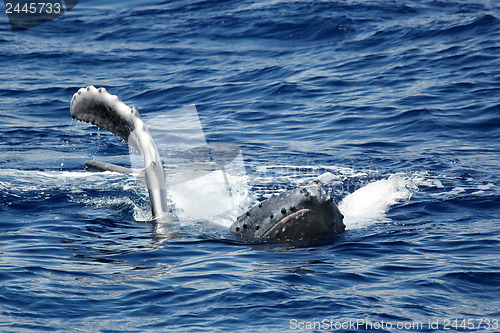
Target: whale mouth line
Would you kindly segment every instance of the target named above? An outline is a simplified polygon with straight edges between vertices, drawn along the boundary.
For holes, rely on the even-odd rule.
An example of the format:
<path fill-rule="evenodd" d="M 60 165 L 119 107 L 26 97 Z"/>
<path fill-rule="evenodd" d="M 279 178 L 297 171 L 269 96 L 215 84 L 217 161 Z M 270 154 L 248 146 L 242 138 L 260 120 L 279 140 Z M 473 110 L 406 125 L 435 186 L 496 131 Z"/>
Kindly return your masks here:
<path fill-rule="evenodd" d="M 302 215 L 302 216 L 310 212 L 310 209 L 304 208 L 302 209 L 301 209 L 288 215 L 280 220 L 279 223 L 284 224 L 285 224 L 291 220 L 293 218 L 297 216 Z"/>
<path fill-rule="evenodd" d="M 262 234 L 261 238 L 266 238 L 273 230 L 274 227 L 278 225 L 285 225 L 289 222 L 294 218 L 298 218 L 302 217 L 311 212 L 311 210 L 307 208 L 303 208 L 303 209 L 298 210 L 286 216 L 280 220 L 279 221 L 275 226 L 271 226 Z"/>

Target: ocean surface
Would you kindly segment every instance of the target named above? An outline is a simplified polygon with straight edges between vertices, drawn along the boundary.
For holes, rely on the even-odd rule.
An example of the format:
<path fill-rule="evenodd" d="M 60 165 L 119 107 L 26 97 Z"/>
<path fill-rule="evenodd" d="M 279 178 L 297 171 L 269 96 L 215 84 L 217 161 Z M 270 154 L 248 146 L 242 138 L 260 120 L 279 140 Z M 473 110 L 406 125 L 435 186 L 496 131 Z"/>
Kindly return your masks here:
<path fill-rule="evenodd" d="M 291 332 L 295 331 L 382 332 L 500 332 L 500 190 L 500 2 L 491 0 L 298 1 L 113 1 L 81 0 L 72 10 L 57 19 L 28 30 L 13 33 L 3 6 L 0 15 L 0 332 Z M 239 147 L 239 174 L 229 179 L 234 192 L 218 190 L 216 180 L 199 177 L 180 184 L 168 197 L 175 221 L 160 223 L 152 221 L 147 193 L 141 176 L 84 171 L 83 162 L 94 159 L 133 167 L 126 142 L 102 129 L 72 120 L 69 110 L 72 94 L 89 85 L 105 88 L 139 111 L 148 126 L 169 131 L 170 124 L 156 120 L 179 109 L 195 106 L 193 129 L 206 143 L 229 143 Z M 309 244 L 249 244 L 236 239 L 227 228 L 235 218 L 252 205 L 276 193 L 304 185 L 319 177 L 345 216 L 346 232 L 327 241 Z M 178 147 L 177 156 L 164 156 L 165 167 L 190 164 L 190 155 Z M 214 210 L 210 200 L 224 201 L 222 211 Z"/>

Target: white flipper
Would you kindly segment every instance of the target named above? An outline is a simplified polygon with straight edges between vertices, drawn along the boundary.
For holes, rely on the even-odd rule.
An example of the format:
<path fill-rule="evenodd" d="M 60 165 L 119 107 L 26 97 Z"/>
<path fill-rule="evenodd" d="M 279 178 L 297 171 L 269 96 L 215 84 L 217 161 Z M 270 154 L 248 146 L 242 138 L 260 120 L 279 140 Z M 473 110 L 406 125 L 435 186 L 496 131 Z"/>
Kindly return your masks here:
<path fill-rule="evenodd" d="M 124 167 L 104 162 L 93 160 L 84 163 L 85 168 L 86 170 L 91 169 L 89 170 L 106 171 L 115 172 L 125 174 L 133 174 L 134 170 Z"/>
<path fill-rule="evenodd" d="M 110 94 L 103 88 L 97 89 L 91 85 L 89 87 L 80 89 L 72 98 L 70 110 L 72 117 L 82 121 L 89 122 L 99 127 L 107 130 L 127 141 L 131 146 L 142 154 L 145 164 L 145 177 L 150 199 L 153 217 L 157 218 L 168 213 L 166 194 L 165 176 L 162 163 L 157 150 L 155 143 L 136 109 L 129 107 L 116 96 Z"/>

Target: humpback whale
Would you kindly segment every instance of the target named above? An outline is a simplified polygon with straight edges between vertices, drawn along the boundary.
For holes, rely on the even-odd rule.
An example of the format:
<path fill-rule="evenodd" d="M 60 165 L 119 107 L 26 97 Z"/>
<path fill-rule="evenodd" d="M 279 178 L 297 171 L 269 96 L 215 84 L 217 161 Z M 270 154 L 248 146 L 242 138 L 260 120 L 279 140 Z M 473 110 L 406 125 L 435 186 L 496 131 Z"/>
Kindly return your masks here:
<path fill-rule="evenodd" d="M 244 241 L 257 243 L 268 242 L 312 241 L 343 232 L 345 228 L 342 215 L 332 198 L 327 194 L 319 180 L 316 180 L 304 187 L 283 192 L 259 203 L 237 218 L 235 222 L 230 226 L 230 230 Z M 163 165 L 154 141 L 135 107 L 129 107 L 116 96 L 109 93 L 103 88 L 96 89 L 93 85 L 80 89 L 73 96 L 70 107 L 70 112 L 72 117 L 82 121 L 91 123 L 101 128 L 105 129 L 127 141 L 129 145 L 141 153 L 144 160 L 145 176 L 153 218 L 157 220 L 166 218 L 170 215 L 167 205 L 167 197 L 165 175 Z M 131 169 L 104 162 L 90 161 L 85 164 L 85 168 L 101 171 L 111 171 L 123 173 L 132 173 Z"/>

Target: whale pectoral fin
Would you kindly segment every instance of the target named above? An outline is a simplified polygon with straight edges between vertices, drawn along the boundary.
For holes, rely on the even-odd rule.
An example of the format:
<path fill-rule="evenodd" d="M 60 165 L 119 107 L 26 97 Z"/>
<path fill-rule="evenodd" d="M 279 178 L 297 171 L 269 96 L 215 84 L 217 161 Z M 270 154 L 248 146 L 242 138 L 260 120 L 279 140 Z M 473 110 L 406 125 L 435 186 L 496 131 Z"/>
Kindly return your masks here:
<path fill-rule="evenodd" d="M 73 95 L 70 110 L 72 117 L 87 122 L 91 123 L 99 127 L 107 130 L 125 140 L 139 151 L 138 143 L 133 140 L 129 141 L 129 139 L 133 139 L 132 132 L 140 125 L 144 125 L 136 109 L 128 106 L 124 103 L 115 95 L 111 95 L 103 88 L 97 89 L 91 85 L 86 88 L 81 88 L 78 92 Z"/>
<path fill-rule="evenodd" d="M 146 183 L 148 187 L 153 217 L 158 217 L 168 213 L 166 195 L 166 189 L 165 176 L 162 163 L 157 150 L 155 143 L 136 109 L 129 107 L 116 96 L 110 94 L 103 88 L 97 89 L 91 85 L 86 88 L 82 88 L 72 97 L 70 110 L 72 117 L 82 121 L 89 122 L 101 128 L 105 129 L 127 141 L 132 147 L 141 153 L 144 159 L 146 172 Z M 116 166 L 112 166 L 110 171 L 116 171 Z M 108 168 L 100 164 L 94 164 L 99 167 Z"/>
<path fill-rule="evenodd" d="M 115 172 L 125 174 L 130 174 L 134 173 L 134 170 L 124 167 L 109 163 L 93 160 L 84 163 L 85 169 L 88 170 L 93 170 L 102 172 L 107 171 Z"/>

